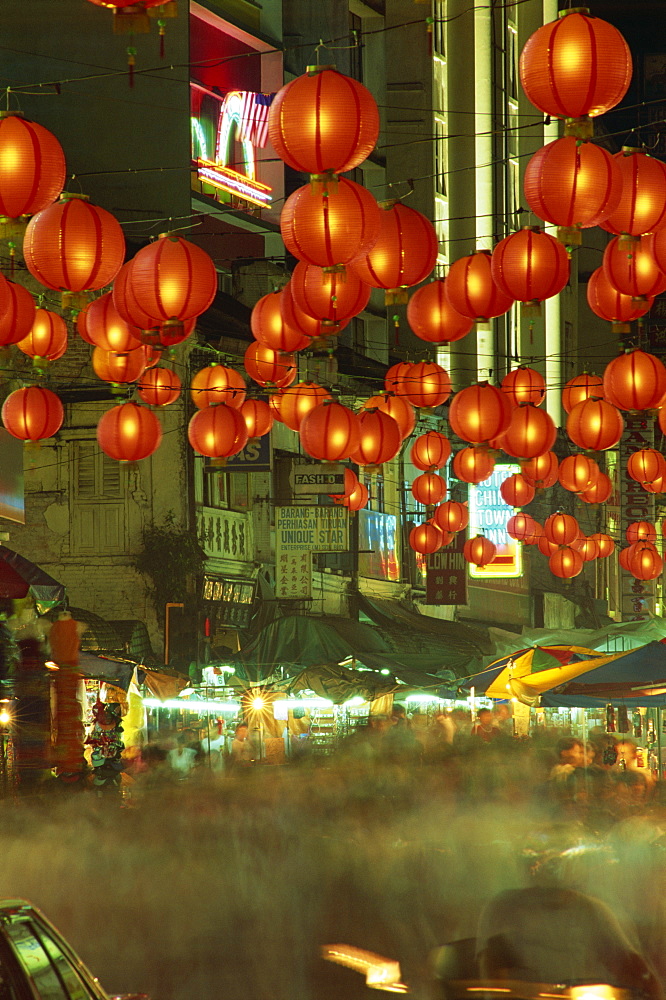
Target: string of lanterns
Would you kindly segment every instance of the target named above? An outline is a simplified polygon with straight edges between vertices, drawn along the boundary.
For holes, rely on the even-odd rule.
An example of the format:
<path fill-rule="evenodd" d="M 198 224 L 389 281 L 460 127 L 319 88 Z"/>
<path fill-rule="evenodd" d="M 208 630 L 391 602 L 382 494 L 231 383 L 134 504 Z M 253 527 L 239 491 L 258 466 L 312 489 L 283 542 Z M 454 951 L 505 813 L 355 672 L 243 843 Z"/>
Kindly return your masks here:
<path fill-rule="evenodd" d="M 368 89 L 329 66 L 315 66 L 279 90 L 270 109 L 268 128 L 271 145 L 286 164 L 311 177 L 285 201 L 279 225 L 286 248 L 298 261 L 287 285 L 259 299 L 250 315 L 253 340 L 243 356 L 246 376 L 270 394 L 268 400 L 248 398 L 246 380 L 232 367 L 215 363 L 196 373 L 189 388 L 196 411 L 187 428 L 190 445 L 199 454 L 221 461 L 241 451 L 249 439 L 269 434 L 277 419 L 298 434 L 304 452 L 321 461 L 349 461 L 371 473 L 394 458 L 415 429 L 418 410 L 428 413 L 450 400 L 449 428 L 466 445 L 452 456 L 453 473 L 459 481 L 479 484 L 490 478 L 500 452 L 519 462 L 521 471 L 503 482 L 501 496 L 516 511 L 509 521 L 509 535 L 547 555 L 552 573 L 565 579 L 579 574 L 586 561 L 611 555 L 615 542 L 604 532 L 585 537 L 575 517 L 558 511 L 541 523 L 520 509 L 556 483 L 590 505 L 607 501 L 613 485 L 592 455 L 616 447 L 624 430 L 622 411 L 655 411 L 665 433 L 666 369 L 657 358 L 637 348 L 619 355 L 600 377 L 584 373 L 570 380 L 562 392 L 568 438 L 580 450 L 559 462 L 552 450 L 558 430 L 543 407 L 547 385 L 537 370 L 521 364 L 496 385 L 483 381 L 453 393 L 448 371 L 432 361 L 400 362 L 386 371 L 385 391 L 368 398 L 356 413 L 316 382 L 297 382 L 297 352 L 310 348 L 333 349 L 336 335 L 367 306 L 372 289 L 384 289 L 386 303 L 405 302 L 412 286 L 422 285 L 408 300 L 407 321 L 415 336 L 430 344 L 454 343 L 519 303 L 531 315 L 566 286 L 570 275 L 569 248 L 581 243 L 583 229 L 598 225 L 614 235 L 586 289 L 589 307 L 618 334 L 648 311 L 655 295 L 666 289 L 666 167 L 643 150 L 626 147 L 613 157 L 592 141 L 593 119 L 618 104 L 631 80 L 631 58 L 625 41 L 615 27 L 576 8 L 535 32 L 520 55 L 520 76 L 524 91 L 538 110 L 565 120 L 565 135 L 536 152 L 526 167 L 525 198 L 534 215 L 557 228 L 557 238 L 539 227 L 523 227 L 494 246 L 454 260 L 446 277 L 425 283 L 437 261 L 438 243 L 434 226 L 424 215 L 396 200 L 379 203 L 365 187 L 339 175 L 359 166 L 370 154 L 380 133 L 377 105 Z M 214 263 L 205 251 L 174 233 L 164 233 L 125 264 L 125 240 L 116 218 L 81 195 L 63 194 L 66 162 L 58 141 L 49 131 L 15 113 L 0 118 L 0 212 L 5 237 L 24 231 L 23 253 L 27 270 L 45 288 L 62 293 L 63 306 L 77 308 L 76 331 L 93 349 L 91 362 L 98 377 L 116 386 L 136 385 L 139 402 L 123 401 L 102 416 L 96 433 L 101 450 L 118 461 L 138 461 L 154 453 L 163 435 L 154 409 L 175 403 L 183 390 L 177 375 L 158 361 L 192 334 L 197 319 L 212 303 L 218 288 Z M 432 429 L 414 439 L 409 455 L 419 474 L 411 485 L 412 497 L 426 509 L 426 520 L 413 528 L 408 539 L 414 551 L 427 555 L 452 542 L 470 523 L 466 505 L 449 499 L 443 469 L 453 453 L 449 439 Z M 67 349 L 66 325 L 59 315 L 38 306 L 22 285 L 0 278 L 0 346 L 15 344 L 43 368 Z M 56 434 L 65 416 L 58 396 L 41 386 L 27 386 L 8 395 L 1 412 L 6 430 L 24 441 L 38 441 Z M 640 580 L 662 572 L 655 525 L 638 521 L 628 529 L 620 564 Z M 632 454 L 627 472 L 650 493 L 666 489 L 666 459 L 653 448 Z M 368 488 L 347 468 L 343 493 L 333 499 L 355 512 L 368 504 Z M 497 553 L 490 539 L 478 534 L 465 542 L 464 559 L 482 567 Z"/>

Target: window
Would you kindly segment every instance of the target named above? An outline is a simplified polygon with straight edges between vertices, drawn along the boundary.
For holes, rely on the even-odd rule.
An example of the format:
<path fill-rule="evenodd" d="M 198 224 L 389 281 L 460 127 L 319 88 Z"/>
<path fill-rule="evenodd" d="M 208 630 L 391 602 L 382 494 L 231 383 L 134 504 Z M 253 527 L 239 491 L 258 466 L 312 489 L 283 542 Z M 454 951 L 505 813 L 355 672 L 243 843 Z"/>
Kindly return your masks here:
<path fill-rule="evenodd" d="M 42 928 L 37 928 L 28 920 L 17 920 L 7 924 L 7 935 L 11 939 L 17 959 L 24 970 L 34 983 L 41 1000 L 90 1000 L 94 995 L 82 980 L 69 958 L 65 955 L 56 941 Z"/>
<path fill-rule="evenodd" d="M 447 192 L 447 159 L 446 136 L 446 129 L 444 121 L 436 117 L 434 121 L 435 133 L 434 153 L 435 159 L 435 172 L 436 190 L 441 195 L 446 196 Z"/>
<path fill-rule="evenodd" d="M 435 0 L 434 9 L 433 42 L 434 52 L 442 57 L 446 57 L 446 0 Z"/>
<path fill-rule="evenodd" d="M 127 550 L 127 466 L 108 457 L 99 448 L 95 441 L 72 441 L 72 528 L 70 544 L 73 554 L 124 554 Z"/>

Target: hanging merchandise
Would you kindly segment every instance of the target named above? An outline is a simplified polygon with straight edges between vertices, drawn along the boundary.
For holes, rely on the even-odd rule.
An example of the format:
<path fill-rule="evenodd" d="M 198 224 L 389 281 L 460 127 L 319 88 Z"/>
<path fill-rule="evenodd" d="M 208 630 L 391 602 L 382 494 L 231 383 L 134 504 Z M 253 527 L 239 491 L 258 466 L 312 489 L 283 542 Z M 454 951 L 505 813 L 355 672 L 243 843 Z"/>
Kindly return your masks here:
<path fill-rule="evenodd" d="M 610 702 L 606 707 L 606 731 L 609 733 L 613 733 L 616 731 L 615 710 Z"/>
<path fill-rule="evenodd" d="M 642 738 L 642 717 L 639 709 L 635 708 L 632 714 L 632 733 L 635 738 Z M 666 724 L 666 716 L 663 717 Z"/>
<path fill-rule="evenodd" d="M 93 769 L 93 776 L 92 780 L 95 791 L 100 795 L 106 792 L 120 790 L 121 778 L 125 765 L 122 755 L 124 747 L 122 736 L 123 728 L 121 722 L 121 706 L 118 702 L 108 703 L 98 701 L 93 707 L 93 724 L 91 732 L 85 742 L 92 749 L 91 762 Z"/>
<path fill-rule="evenodd" d="M 620 704 L 617 715 L 617 731 L 620 733 L 628 733 L 630 729 L 628 714 L 626 705 Z"/>
<path fill-rule="evenodd" d="M 653 719 L 651 717 L 647 721 L 647 730 L 646 739 L 648 744 L 655 744 L 657 741 L 657 736 Z"/>

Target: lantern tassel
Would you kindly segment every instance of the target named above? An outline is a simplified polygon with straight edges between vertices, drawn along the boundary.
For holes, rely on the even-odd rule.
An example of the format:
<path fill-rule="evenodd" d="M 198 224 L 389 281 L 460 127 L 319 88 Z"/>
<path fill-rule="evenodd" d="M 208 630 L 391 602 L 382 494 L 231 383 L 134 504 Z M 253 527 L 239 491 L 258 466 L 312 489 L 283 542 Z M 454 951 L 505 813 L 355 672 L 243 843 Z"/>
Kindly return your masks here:
<path fill-rule="evenodd" d="M 136 51 L 133 47 L 128 47 L 127 51 L 128 55 L 128 73 L 129 87 L 132 88 L 134 87 L 134 72 Z"/>
<path fill-rule="evenodd" d="M 159 34 L 160 44 L 159 51 L 160 57 L 162 60 L 165 56 L 165 22 L 162 18 L 158 20 Z"/>

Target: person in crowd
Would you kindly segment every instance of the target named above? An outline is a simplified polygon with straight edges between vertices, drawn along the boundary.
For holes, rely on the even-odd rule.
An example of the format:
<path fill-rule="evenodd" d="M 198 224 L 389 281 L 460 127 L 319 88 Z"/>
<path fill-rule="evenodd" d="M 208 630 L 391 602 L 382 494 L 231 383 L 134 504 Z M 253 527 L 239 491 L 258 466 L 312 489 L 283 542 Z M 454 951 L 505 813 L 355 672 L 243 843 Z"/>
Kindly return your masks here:
<path fill-rule="evenodd" d="M 188 745 L 188 738 L 185 733 L 181 733 L 178 738 L 176 747 L 168 751 L 167 756 L 167 761 L 172 770 L 178 778 L 183 779 L 188 777 L 194 768 L 197 754 L 196 750 Z"/>
<path fill-rule="evenodd" d="M 249 729 L 247 723 L 241 722 L 236 726 L 234 738 L 231 745 L 231 756 L 234 764 L 244 766 L 248 766 L 254 762 L 254 757 L 253 746 L 249 738 Z"/>
<path fill-rule="evenodd" d="M 493 717 L 493 712 L 487 708 L 480 708 L 477 714 L 477 720 L 471 731 L 471 736 L 485 743 L 491 742 L 501 735 L 501 730 L 497 725 Z"/>
<path fill-rule="evenodd" d="M 390 760 L 399 761 L 416 761 L 421 755 L 423 747 L 416 738 L 407 717 L 404 705 L 394 704 L 391 717 L 391 724 L 384 734 L 383 739 L 383 756 Z"/>
<path fill-rule="evenodd" d="M 550 779 L 560 779 L 569 776 L 577 768 L 581 768 L 585 766 L 585 745 L 582 740 L 575 737 L 563 737 L 558 743 L 556 748 L 558 757 L 557 761 L 550 773 Z"/>
<path fill-rule="evenodd" d="M 503 735 L 512 737 L 514 735 L 513 718 L 510 705 L 505 702 L 498 702 L 492 711 L 493 722 Z"/>

